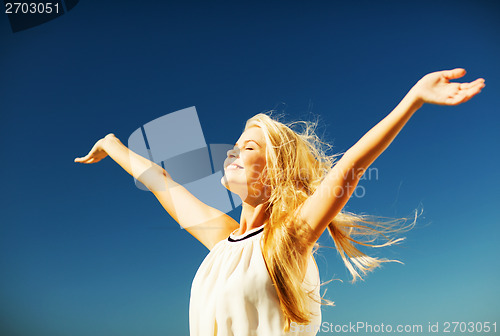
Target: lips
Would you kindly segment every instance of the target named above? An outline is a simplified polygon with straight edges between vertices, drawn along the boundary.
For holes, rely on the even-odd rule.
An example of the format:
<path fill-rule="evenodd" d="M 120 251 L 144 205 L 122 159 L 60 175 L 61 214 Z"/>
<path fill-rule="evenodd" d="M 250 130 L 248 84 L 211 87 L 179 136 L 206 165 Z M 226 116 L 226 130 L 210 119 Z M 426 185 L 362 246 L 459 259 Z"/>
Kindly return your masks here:
<path fill-rule="evenodd" d="M 233 163 L 229 165 L 228 164 L 227 169 L 242 169 L 244 168 L 236 164 Z"/>

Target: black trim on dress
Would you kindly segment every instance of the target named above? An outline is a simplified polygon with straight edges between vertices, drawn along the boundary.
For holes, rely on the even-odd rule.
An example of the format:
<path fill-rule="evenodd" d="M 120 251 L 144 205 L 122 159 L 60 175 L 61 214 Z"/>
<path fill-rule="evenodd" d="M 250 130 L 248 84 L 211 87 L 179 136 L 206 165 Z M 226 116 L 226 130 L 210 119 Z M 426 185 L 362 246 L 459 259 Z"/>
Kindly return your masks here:
<path fill-rule="evenodd" d="M 231 238 L 231 236 L 228 237 L 228 241 L 232 242 L 236 242 L 241 241 L 256 235 L 263 231 L 264 227 L 261 227 L 260 229 L 253 232 L 249 234 L 248 235 L 241 238 L 235 239 Z"/>

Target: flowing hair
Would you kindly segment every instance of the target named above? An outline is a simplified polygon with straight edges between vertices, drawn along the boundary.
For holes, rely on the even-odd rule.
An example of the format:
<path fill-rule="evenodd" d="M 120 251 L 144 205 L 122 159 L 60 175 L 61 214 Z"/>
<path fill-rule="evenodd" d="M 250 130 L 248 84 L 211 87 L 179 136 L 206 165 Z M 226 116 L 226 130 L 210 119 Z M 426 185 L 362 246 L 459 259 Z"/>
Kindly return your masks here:
<path fill-rule="evenodd" d="M 263 173 L 265 183 L 269 191 L 267 209 L 269 220 L 265 227 L 261 244 L 264 259 L 271 278 L 276 288 L 284 318 L 284 332 L 290 331 L 290 323 L 307 324 L 311 323 L 311 315 L 308 296 L 319 304 L 334 306 L 333 301 L 314 297 L 302 287 L 308 256 L 305 252 L 310 240 L 311 228 L 307 224 L 298 222 L 295 215 L 303 203 L 318 187 L 326 175 L 334 166 L 340 154 L 326 155 L 326 148 L 332 147 L 321 141 L 315 132 L 317 122 L 298 121 L 285 124 L 272 117 L 270 112 L 256 114 L 246 122 L 245 130 L 251 127 L 260 127 L 263 131 L 266 143 L 266 166 Z M 375 247 L 389 246 L 401 242 L 404 238 L 392 239 L 393 234 L 411 229 L 415 222 L 405 225 L 409 218 L 392 219 L 356 214 L 341 210 L 328 225 L 328 230 L 336 248 L 352 277 L 353 283 L 384 262 L 399 262 L 395 260 L 381 259 L 369 256 L 359 250 L 356 245 Z M 321 246 L 316 242 L 313 247 L 312 254 Z M 302 126 L 302 130 L 292 130 L 297 126 Z M 377 244 L 381 237 L 386 242 Z"/>

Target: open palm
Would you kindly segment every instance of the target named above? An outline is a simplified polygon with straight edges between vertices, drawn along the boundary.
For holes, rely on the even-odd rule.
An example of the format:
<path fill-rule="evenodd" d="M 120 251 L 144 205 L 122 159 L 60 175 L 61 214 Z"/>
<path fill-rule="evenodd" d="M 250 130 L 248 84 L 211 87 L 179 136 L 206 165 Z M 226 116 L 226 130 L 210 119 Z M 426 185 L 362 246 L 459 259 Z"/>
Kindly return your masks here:
<path fill-rule="evenodd" d="M 412 89 L 420 100 L 425 103 L 441 105 L 457 105 L 467 101 L 480 92 L 483 87 L 485 86 L 483 78 L 479 78 L 472 82 L 468 83 L 463 83 L 449 82 L 449 80 L 459 78 L 464 76 L 466 72 L 465 69 L 459 68 L 455 69 L 435 72 L 428 74 L 418 81 Z"/>
<path fill-rule="evenodd" d="M 107 138 L 114 137 L 113 133 L 108 134 L 108 135 L 101 139 L 96 142 L 90 151 L 86 156 L 82 157 L 78 157 L 74 159 L 74 162 L 85 163 L 87 164 L 92 163 L 97 163 L 109 155 L 106 152 L 103 147 L 104 142 Z"/>

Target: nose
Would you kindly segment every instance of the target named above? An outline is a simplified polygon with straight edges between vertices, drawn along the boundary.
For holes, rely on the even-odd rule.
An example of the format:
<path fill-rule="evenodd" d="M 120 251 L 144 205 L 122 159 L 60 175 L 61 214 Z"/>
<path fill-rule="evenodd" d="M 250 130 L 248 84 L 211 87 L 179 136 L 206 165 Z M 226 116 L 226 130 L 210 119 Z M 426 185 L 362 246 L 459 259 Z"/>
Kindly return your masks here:
<path fill-rule="evenodd" d="M 239 150 L 238 148 L 234 148 L 232 149 L 231 149 L 227 151 L 227 155 L 229 158 L 233 158 L 233 157 L 235 158 L 239 156 Z"/>

